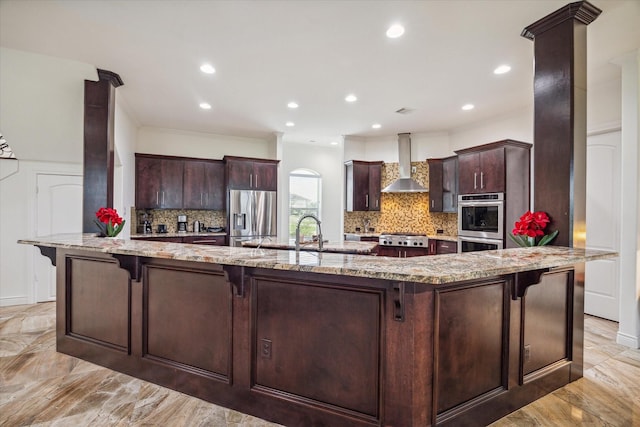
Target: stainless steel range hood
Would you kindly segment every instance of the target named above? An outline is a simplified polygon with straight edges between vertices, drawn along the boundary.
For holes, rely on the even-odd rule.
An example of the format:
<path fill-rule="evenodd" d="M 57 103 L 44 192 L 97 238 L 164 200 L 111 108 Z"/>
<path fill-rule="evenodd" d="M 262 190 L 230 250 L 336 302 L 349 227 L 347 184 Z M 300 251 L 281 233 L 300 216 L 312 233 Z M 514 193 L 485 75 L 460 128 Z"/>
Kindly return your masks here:
<path fill-rule="evenodd" d="M 402 133 L 398 135 L 399 161 L 399 178 L 391 184 L 383 189 L 382 192 L 395 193 L 408 192 L 428 192 L 428 190 L 411 178 L 411 144 L 410 133 Z"/>

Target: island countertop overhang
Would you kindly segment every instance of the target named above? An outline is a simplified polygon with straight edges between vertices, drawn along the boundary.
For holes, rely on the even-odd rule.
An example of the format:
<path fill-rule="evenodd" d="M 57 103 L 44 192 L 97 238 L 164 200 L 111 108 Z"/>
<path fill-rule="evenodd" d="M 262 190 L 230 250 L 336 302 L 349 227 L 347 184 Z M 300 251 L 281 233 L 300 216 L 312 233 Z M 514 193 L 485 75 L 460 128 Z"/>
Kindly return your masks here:
<path fill-rule="evenodd" d="M 18 243 L 47 248 L 90 251 L 103 253 L 237 266 L 318 273 L 430 284 L 435 285 L 504 275 L 525 271 L 563 267 L 585 262 L 616 257 L 616 252 L 575 248 L 549 246 L 509 249 L 407 258 L 395 258 L 305 251 L 300 253 L 273 249 L 211 246 L 122 239 L 100 238 L 92 234 L 62 234 L 18 240 Z"/>

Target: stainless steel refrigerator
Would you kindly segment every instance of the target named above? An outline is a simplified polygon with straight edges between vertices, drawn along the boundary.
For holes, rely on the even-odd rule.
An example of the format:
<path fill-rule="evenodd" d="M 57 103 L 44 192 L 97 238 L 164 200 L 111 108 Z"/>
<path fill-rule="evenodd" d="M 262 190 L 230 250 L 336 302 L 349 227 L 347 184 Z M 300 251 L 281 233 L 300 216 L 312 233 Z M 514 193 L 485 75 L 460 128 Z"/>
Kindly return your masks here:
<path fill-rule="evenodd" d="M 229 191 L 229 231 L 230 235 L 229 242 L 229 246 L 242 246 L 242 241 L 272 237 L 276 236 L 277 223 L 276 216 L 277 204 L 276 191 L 230 190 Z"/>

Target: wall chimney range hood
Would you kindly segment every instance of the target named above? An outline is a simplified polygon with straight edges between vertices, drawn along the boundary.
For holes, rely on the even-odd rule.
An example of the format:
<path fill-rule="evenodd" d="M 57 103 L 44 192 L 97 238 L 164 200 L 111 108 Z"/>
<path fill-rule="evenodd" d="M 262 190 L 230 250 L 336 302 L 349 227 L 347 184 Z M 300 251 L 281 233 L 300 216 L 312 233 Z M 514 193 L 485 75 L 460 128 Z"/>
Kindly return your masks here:
<path fill-rule="evenodd" d="M 398 136 L 399 160 L 399 178 L 391 184 L 383 189 L 382 192 L 393 193 L 402 193 L 425 192 L 429 190 L 411 178 L 411 144 L 410 133 L 400 133 Z"/>

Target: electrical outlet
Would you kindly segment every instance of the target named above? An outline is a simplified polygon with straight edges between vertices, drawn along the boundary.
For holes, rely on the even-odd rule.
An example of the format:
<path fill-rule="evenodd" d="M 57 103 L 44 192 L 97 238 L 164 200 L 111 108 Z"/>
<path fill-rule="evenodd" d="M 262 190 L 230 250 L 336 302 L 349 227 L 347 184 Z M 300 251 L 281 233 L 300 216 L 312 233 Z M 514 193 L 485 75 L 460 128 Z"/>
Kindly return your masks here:
<path fill-rule="evenodd" d="M 525 345 L 524 348 L 524 361 L 525 363 L 530 361 L 531 357 L 531 345 Z"/>
<path fill-rule="evenodd" d="M 261 342 L 261 347 L 260 349 L 261 357 L 265 359 L 271 359 L 272 349 L 272 341 L 268 339 L 262 339 Z"/>
<path fill-rule="evenodd" d="M 416 166 L 412 166 L 411 169 L 411 173 L 415 174 L 417 172 L 417 168 Z"/>

